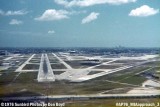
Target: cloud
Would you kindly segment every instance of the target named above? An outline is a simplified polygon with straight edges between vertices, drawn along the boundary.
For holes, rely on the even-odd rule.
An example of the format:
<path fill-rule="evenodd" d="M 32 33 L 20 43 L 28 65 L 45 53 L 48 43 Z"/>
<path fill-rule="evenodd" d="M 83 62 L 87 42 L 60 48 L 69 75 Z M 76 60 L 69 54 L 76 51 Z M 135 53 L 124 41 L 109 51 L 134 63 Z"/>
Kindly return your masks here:
<path fill-rule="evenodd" d="M 17 11 L 7 11 L 6 14 L 7 16 L 14 15 L 24 15 L 28 13 L 27 11 L 23 10 L 19 10 Z"/>
<path fill-rule="evenodd" d="M 88 23 L 94 20 L 96 20 L 99 14 L 100 13 L 91 12 L 93 13 L 91 13 L 86 17 L 84 19 L 83 18 L 81 23 L 83 24 Z"/>
<path fill-rule="evenodd" d="M 62 5 L 64 5 L 66 7 L 70 7 L 77 6 L 84 7 L 91 6 L 99 4 L 107 4 L 105 3 L 109 4 L 116 5 L 124 4 L 132 2 L 136 2 L 138 0 L 74 0 L 70 1 L 66 0 L 55 0 L 55 3 Z"/>
<path fill-rule="evenodd" d="M 69 15 L 74 15 L 87 13 L 87 11 L 85 10 L 81 10 L 83 11 L 72 11 L 68 12 L 71 14 Z"/>
<path fill-rule="evenodd" d="M 5 12 L 2 10 L 0 10 L 0 15 L 8 16 L 19 15 L 24 15 L 28 13 L 28 11 L 22 10 L 13 11 L 9 10 L 10 11 Z"/>
<path fill-rule="evenodd" d="M 49 9 L 47 10 L 39 17 L 35 18 L 35 20 L 40 21 L 49 21 L 60 20 L 70 18 L 67 16 L 69 13 L 69 12 L 65 10 L 57 10 L 53 9 Z"/>
<path fill-rule="evenodd" d="M 23 24 L 23 22 L 19 20 L 15 19 L 13 19 L 8 23 L 11 25 L 18 25 Z"/>
<path fill-rule="evenodd" d="M 2 10 L 0 10 L 0 15 L 4 15 L 4 11 Z"/>
<path fill-rule="evenodd" d="M 54 30 L 50 30 L 49 29 L 48 34 L 54 34 L 56 32 Z"/>
<path fill-rule="evenodd" d="M 140 7 L 132 10 L 131 11 L 129 14 L 129 16 L 134 16 L 141 17 L 145 17 L 157 14 L 158 12 L 159 14 L 159 10 L 157 9 L 152 8 L 146 5 L 144 5 Z"/>

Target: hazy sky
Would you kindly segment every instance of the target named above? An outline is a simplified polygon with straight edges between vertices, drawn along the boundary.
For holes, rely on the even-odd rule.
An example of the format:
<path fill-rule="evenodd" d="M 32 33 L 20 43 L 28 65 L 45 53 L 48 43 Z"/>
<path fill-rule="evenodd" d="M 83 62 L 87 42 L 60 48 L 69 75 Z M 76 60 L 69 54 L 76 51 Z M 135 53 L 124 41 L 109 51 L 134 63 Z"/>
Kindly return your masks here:
<path fill-rule="evenodd" d="M 127 47 L 160 47 L 160 0 L 0 0 L 0 47 L 113 47 L 121 45 Z"/>

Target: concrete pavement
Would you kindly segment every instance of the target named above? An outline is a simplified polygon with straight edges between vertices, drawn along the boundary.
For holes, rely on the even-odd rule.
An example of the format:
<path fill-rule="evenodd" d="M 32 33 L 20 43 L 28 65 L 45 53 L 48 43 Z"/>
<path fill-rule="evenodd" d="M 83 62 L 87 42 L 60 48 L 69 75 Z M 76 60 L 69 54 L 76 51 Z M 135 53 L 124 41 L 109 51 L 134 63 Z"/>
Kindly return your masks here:
<path fill-rule="evenodd" d="M 38 82 L 50 82 L 53 81 L 51 82 L 55 81 L 55 77 L 52 70 L 49 60 L 47 54 L 42 54 L 41 59 L 40 65 L 37 78 Z"/>

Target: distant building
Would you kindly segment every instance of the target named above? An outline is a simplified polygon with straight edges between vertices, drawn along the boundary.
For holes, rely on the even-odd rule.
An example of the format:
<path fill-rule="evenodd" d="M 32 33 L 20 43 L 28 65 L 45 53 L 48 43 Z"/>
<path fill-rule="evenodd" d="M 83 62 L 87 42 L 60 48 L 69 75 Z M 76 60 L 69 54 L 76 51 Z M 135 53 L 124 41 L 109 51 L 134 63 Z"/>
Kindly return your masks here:
<path fill-rule="evenodd" d="M 0 55 L 9 55 L 9 52 L 5 50 L 0 50 Z"/>

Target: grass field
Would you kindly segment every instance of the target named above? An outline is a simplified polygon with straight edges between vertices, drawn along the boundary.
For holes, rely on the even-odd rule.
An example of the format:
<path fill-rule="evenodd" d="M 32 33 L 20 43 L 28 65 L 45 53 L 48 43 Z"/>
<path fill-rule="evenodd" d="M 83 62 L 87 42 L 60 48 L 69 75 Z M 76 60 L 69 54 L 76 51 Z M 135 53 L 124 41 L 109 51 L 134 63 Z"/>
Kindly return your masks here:
<path fill-rule="evenodd" d="M 23 68 L 23 70 L 30 70 L 39 69 L 39 65 L 35 64 L 26 64 Z"/>
<path fill-rule="evenodd" d="M 129 79 L 133 78 L 131 77 L 136 78 L 138 78 L 138 76 L 136 77 L 136 75 L 135 77 L 136 73 L 142 72 L 142 71 L 147 69 L 150 67 L 135 67 L 137 68 L 132 68 L 125 70 L 124 70 L 120 72 L 114 73 L 109 76 L 108 75 L 108 80 L 117 81 L 121 81 L 127 79 L 131 78 Z M 123 81 L 127 83 L 129 81 L 125 80 L 127 81 Z M 134 80 L 133 82 L 135 82 Z"/>
<path fill-rule="evenodd" d="M 42 94 L 46 95 L 47 94 L 53 95 L 57 94 L 55 95 L 76 94 L 89 94 L 98 93 L 103 91 L 112 89 L 116 88 L 125 87 L 125 85 L 122 85 L 114 83 L 110 83 L 106 81 L 96 80 L 80 83 L 72 83 L 64 81 L 58 81 L 51 83 L 38 83 L 37 80 L 37 72 L 33 72 L 23 73 L 20 74 L 15 81 L 13 81 L 17 74 L 18 73 L 12 72 L 11 72 L 7 74 L 2 76 L 3 78 L 0 79 L 0 89 L 4 91 L 2 91 L 1 90 L 0 95 L 4 95 L 8 93 L 12 94 L 15 93 L 20 92 L 23 90 L 25 90 L 29 92 Z"/>
<path fill-rule="evenodd" d="M 7 85 L 12 82 L 15 77 L 18 73 L 12 71 L 8 71 L 7 73 L 7 71 L 1 75 L 0 78 L 0 85 L 2 86 Z"/>
<path fill-rule="evenodd" d="M 49 59 L 49 60 L 51 64 L 54 63 L 60 63 L 59 60 L 55 59 Z"/>
<path fill-rule="evenodd" d="M 81 60 L 75 60 L 71 61 L 64 61 L 71 66 L 71 67 L 76 69 L 79 68 L 86 68 L 94 65 L 83 64 L 82 65 Z"/>
<path fill-rule="evenodd" d="M 51 64 L 52 69 L 66 69 L 66 66 L 62 65 L 64 64 L 58 63 L 56 64 Z"/>
<path fill-rule="evenodd" d="M 117 65 L 101 65 L 96 67 L 94 68 L 96 69 L 113 69 L 118 68 L 123 66 Z"/>
<path fill-rule="evenodd" d="M 91 71 L 86 75 L 91 75 L 103 72 L 105 71 Z"/>
<path fill-rule="evenodd" d="M 66 72 L 64 71 L 53 71 L 54 75 L 61 75 L 59 74 Z"/>
<path fill-rule="evenodd" d="M 36 59 L 32 59 L 28 62 L 33 63 L 40 63 L 40 60 Z"/>

